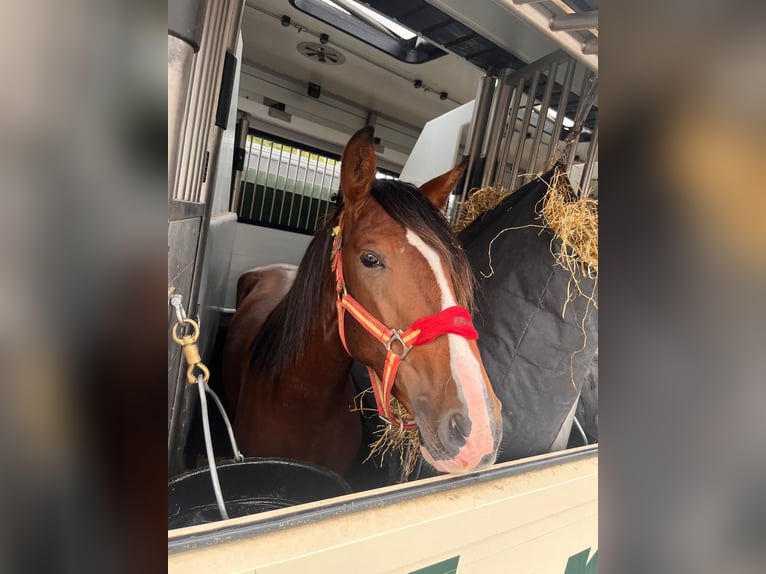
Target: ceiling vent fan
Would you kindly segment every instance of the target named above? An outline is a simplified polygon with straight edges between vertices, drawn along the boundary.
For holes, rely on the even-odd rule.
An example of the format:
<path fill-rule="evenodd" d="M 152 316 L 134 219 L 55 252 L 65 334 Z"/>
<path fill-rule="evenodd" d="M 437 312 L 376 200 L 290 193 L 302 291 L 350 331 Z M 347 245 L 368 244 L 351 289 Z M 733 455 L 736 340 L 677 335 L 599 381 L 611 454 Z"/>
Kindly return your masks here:
<path fill-rule="evenodd" d="M 302 42 L 297 45 L 297 50 L 306 57 L 320 64 L 333 65 L 339 65 L 345 63 L 345 56 L 339 51 L 327 45 L 313 42 Z"/>

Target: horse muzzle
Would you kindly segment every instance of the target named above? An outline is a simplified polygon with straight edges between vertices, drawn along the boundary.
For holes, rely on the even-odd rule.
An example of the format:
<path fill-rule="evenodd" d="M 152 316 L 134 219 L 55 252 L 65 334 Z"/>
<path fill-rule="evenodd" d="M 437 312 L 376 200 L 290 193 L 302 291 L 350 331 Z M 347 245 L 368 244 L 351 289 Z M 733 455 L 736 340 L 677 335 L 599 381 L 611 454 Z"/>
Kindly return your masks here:
<path fill-rule="evenodd" d="M 426 461 L 438 471 L 448 473 L 462 473 L 482 470 L 494 464 L 502 436 L 502 421 L 499 408 L 491 408 L 496 405 L 488 405 L 490 416 L 490 425 L 475 425 L 463 410 L 455 409 L 444 414 L 433 428 L 419 424 L 423 441 L 421 448 L 421 454 Z"/>

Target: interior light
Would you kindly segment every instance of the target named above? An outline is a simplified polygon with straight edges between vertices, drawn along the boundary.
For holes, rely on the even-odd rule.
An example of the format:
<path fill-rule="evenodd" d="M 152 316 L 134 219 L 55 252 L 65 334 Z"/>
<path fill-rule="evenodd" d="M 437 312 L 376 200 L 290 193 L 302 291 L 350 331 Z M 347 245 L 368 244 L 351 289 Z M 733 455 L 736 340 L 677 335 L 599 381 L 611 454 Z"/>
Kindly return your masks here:
<path fill-rule="evenodd" d="M 557 113 L 555 109 L 549 108 L 547 115 L 547 118 L 552 121 L 555 121 L 557 117 Z M 571 128 L 574 124 L 573 120 L 565 116 L 562 122 L 563 126 L 567 128 Z M 542 105 L 538 104 L 532 108 L 539 114 Z"/>
<path fill-rule="evenodd" d="M 346 4 L 351 6 L 369 18 L 380 24 L 402 39 L 408 40 L 417 36 L 417 34 L 396 22 L 353 0 L 338 0 L 338 2 L 331 0 L 322 0 L 320 1 L 350 15 L 350 11 L 342 6 Z"/>

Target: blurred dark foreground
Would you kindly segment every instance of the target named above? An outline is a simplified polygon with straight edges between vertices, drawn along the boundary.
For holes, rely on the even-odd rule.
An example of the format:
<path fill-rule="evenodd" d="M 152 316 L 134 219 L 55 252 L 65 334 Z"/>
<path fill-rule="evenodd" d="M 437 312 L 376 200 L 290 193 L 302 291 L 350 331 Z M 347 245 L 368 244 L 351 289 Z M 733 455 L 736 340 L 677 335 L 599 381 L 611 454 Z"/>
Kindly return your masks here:
<path fill-rule="evenodd" d="M 762 177 L 766 152 L 766 5 L 747 2 L 621 2 L 605 2 L 600 17 L 600 177 L 601 268 L 600 337 L 600 565 L 602 572 L 660 572 L 726 573 L 766 572 L 766 301 L 766 178 Z"/>
<path fill-rule="evenodd" d="M 0 102 L 0 384 L 0 509 L 0 572 L 148 572 L 165 569 L 166 423 L 166 6 L 153 3 L 80 0 L 48 4 L 17 3 L 0 18 Z M 766 572 L 766 336 L 766 180 L 761 173 L 766 153 L 766 37 L 761 4 L 718 2 L 606 2 L 600 14 L 600 73 L 602 273 L 601 282 L 601 519 L 600 560 L 603 572 Z"/>
<path fill-rule="evenodd" d="M 166 187 L 166 6 L 152 2 L 68 1 L 55 3 L 19 3 L 4 7 L 0 25 L 0 56 L 3 79 L 0 83 L 0 288 L 0 485 L 0 572 L 149 572 L 165 568 L 166 410 Z"/>

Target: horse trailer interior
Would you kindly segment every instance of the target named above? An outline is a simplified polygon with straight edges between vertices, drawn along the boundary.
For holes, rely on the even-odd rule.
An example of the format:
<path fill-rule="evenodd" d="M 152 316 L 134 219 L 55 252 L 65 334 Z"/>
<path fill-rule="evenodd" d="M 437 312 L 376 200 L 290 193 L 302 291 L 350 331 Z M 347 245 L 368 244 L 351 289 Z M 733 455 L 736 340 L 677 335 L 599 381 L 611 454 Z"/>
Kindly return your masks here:
<path fill-rule="evenodd" d="M 510 245 L 509 226 L 530 226 L 556 173 L 566 174 L 571 198 L 598 199 L 598 0 L 368 0 L 169 0 L 168 41 L 168 566 L 170 572 L 509 572 L 596 572 L 598 557 L 598 398 L 597 265 L 576 282 L 579 299 L 567 272 L 548 257 L 552 242 L 533 229 L 525 238 L 538 246 Z M 457 226 L 477 190 L 504 189 L 503 203 L 516 219 L 480 219 L 456 236 L 477 280 L 477 338 L 468 334 L 465 349 L 480 348 L 479 368 L 493 385 L 502 411 L 503 440 L 495 437 L 495 463 L 457 472 L 440 472 L 428 449 L 409 446 L 369 453 L 383 424 L 376 385 L 383 376 L 356 359 L 351 369 L 361 446 L 343 471 L 288 456 L 240 454 L 242 421 L 223 382 L 229 327 L 238 328 L 250 270 L 264 269 L 280 282 L 274 306 L 285 300 L 316 234 L 332 229 L 321 264 L 328 277 L 351 230 L 343 229 L 344 219 L 329 223 L 344 208 L 360 214 L 368 196 L 354 204 L 349 184 L 353 143 L 365 136 L 375 169 L 368 174 L 371 189 L 429 189 L 441 174 L 452 174 L 443 212 L 445 225 Z M 396 360 L 406 364 L 405 325 L 387 342 L 388 360 L 395 336 L 405 350 Z M 453 345 L 460 320 L 456 319 L 441 334 Z M 456 439 L 469 445 L 470 419 Z M 452 415 L 453 431 L 466 418 Z M 517 262 L 518 272 L 494 247 Z M 350 292 L 354 270 L 345 267 Z M 379 264 L 375 251 L 364 267 Z"/>

